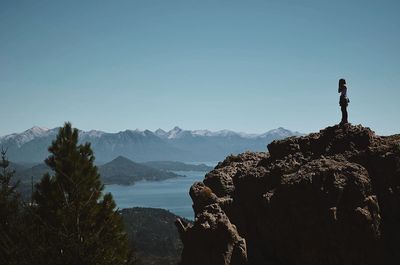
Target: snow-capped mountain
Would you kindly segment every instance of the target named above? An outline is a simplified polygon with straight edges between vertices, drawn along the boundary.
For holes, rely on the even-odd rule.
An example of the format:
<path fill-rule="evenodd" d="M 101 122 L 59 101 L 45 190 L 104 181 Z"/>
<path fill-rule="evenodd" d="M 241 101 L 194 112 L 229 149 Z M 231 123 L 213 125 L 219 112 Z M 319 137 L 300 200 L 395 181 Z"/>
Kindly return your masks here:
<path fill-rule="evenodd" d="M 284 138 L 288 137 L 293 136 L 301 135 L 301 133 L 297 132 L 298 131 L 294 132 L 281 127 L 280 127 L 276 129 L 273 129 L 265 133 L 258 135 L 258 137 L 263 138 L 269 137 Z"/>
<path fill-rule="evenodd" d="M 154 132 L 157 136 L 158 136 L 162 138 L 163 137 L 167 134 L 167 132 L 160 128 L 158 129 Z"/>
<path fill-rule="evenodd" d="M 80 137 L 96 138 L 100 138 L 101 136 L 105 134 L 105 132 L 96 130 L 94 130 L 86 131 L 88 132 L 82 131 L 80 129 L 79 133 L 80 131 Z"/>
<path fill-rule="evenodd" d="M 205 130 L 184 130 L 177 126 L 168 131 L 160 129 L 155 131 L 145 130 L 127 130 L 114 133 L 109 133 L 97 130 L 83 131 L 79 130 L 80 142 L 90 142 L 95 153 L 97 161 L 106 162 L 122 155 L 135 161 L 153 161 L 157 160 L 190 161 L 215 161 L 223 159 L 227 154 L 244 152 L 248 150 L 257 151 L 265 151 L 267 144 L 276 139 L 280 139 L 292 136 L 302 135 L 300 133 L 281 128 L 274 129 L 262 134 L 251 134 L 226 130 L 215 131 Z M 4 146 L 8 148 L 8 156 L 12 161 L 19 162 L 42 162 L 48 155 L 48 147 L 56 136 L 58 132 L 59 128 L 49 129 L 35 126 L 21 133 L 16 133 L 0 137 L 0 146 Z"/>
<path fill-rule="evenodd" d="M 0 138 L 0 141 L 11 141 L 19 147 L 32 140 L 35 138 L 42 137 L 49 135 L 52 131 L 47 128 L 35 126 L 21 133 L 14 133 Z"/>
<path fill-rule="evenodd" d="M 293 132 L 284 128 L 280 127 L 261 134 L 253 134 L 241 132 L 237 132 L 229 130 L 212 131 L 206 130 L 184 130 L 177 126 L 174 127 L 174 128 L 167 132 L 161 129 L 158 129 L 153 133 L 162 138 L 174 139 L 178 139 L 184 137 L 240 137 L 249 139 L 260 138 L 267 138 L 273 135 L 279 138 L 283 138 L 296 135 L 302 135 L 298 132 Z"/>

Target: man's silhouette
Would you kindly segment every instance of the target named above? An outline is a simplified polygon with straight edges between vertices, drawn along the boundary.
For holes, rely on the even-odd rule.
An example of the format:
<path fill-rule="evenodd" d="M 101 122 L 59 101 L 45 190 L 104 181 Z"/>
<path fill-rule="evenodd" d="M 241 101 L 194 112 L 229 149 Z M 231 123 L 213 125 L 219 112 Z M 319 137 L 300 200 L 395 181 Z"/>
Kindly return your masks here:
<path fill-rule="evenodd" d="M 349 101 L 348 97 L 347 96 L 347 90 L 346 83 L 345 79 L 340 79 L 339 82 L 338 93 L 341 93 L 340 98 L 339 105 L 341 106 L 342 118 L 340 124 L 344 124 L 348 123 L 348 117 L 347 108 Z"/>

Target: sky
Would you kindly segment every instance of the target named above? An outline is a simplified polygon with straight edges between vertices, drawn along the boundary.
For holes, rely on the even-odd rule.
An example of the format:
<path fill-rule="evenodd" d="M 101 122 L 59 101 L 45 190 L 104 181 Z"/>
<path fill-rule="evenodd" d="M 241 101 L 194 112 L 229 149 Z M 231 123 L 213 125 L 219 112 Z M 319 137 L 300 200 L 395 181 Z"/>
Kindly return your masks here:
<path fill-rule="evenodd" d="M 350 103 L 348 109 L 350 123 L 366 125 L 381 135 L 400 133 L 400 1 L 323 0 L 307 1 L 284 0 L 256 1 L 182 0 L 104 1 L 0 0 L 0 136 L 15 132 L 21 132 L 33 126 L 52 128 L 60 126 L 67 120 L 81 130 L 94 129 L 113 132 L 129 129 L 170 129 L 177 125 L 185 129 L 233 130 L 251 133 L 259 133 L 280 127 L 305 133 L 313 132 L 338 123 L 341 117 L 337 89 L 339 78 L 346 78 Z"/>

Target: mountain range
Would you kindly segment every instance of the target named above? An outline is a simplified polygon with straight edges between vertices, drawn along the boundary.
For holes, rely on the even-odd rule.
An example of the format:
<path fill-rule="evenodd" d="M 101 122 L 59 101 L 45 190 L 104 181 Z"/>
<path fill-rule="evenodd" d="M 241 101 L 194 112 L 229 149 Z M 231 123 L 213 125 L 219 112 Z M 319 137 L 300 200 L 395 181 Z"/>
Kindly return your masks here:
<path fill-rule="evenodd" d="M 202 161 L 218 161 L 230 154 L 237 154 L 248 150 L 255 151 L 262 151 L 266 150 L 266 145 L 274 140 L 281 139 L 291 136 L 295 136 L 302 135 L 298 132 L 294 132 L 283 128 L 274 129 L 262 134 L 252 134 L 236 132 L 228 130 L 223 130 L 214 132 L 207 130 L 186 130 L 176 127 L 169 131 L 159 129 L 155 131 L 145 130 L 127 130 L 114 133 L 109 133 L 96 130 L 84 131 L 80 131 L 80 142 L 90 142 L 95 154 L 98 163 L 111 161 L 117 157 L 122 156 L 138 162 L 166 160 L 171 161 L 181 161 L 185 162 Z M 9 160 L 14 162 L 37 163 L 42 162 L 48 155 L 48 147 L 55 138 L 58 132 L 59 128 L 49 129 L 35 126 L 21 133 L 15 133 L 0 137 L 0 145 L 8 149 L 7 153 Z"/>

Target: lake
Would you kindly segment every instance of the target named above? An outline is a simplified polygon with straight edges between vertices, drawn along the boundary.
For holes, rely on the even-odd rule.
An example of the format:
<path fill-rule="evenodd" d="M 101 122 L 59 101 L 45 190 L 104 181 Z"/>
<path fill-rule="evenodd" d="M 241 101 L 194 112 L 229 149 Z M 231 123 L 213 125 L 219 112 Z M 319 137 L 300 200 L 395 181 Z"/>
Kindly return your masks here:
<path fill-rule="evenodd" d="M 130 186 L 118 185 L 106 185 L 105 190 L 107 192 L 111 192 L 117 204 L 117 208 L 145 207 L 158 208 L 162 208 L 170 211 L 177 215 L 193 220 L 194 216 L 192 208 L 192 202 L 189 193 L 189 189 L 194 182 L 204 180 L 204 175 L 208 172 L 196 171 L 187 171 L 183 172 L 179 171 L 173 171 L 180 175 L 185 175 L 185 177 L 169 179 L 162 181 L 142 181 Z"/>

